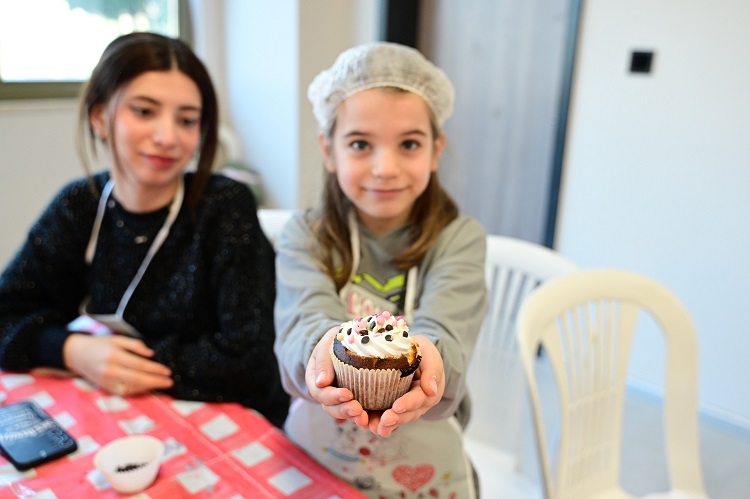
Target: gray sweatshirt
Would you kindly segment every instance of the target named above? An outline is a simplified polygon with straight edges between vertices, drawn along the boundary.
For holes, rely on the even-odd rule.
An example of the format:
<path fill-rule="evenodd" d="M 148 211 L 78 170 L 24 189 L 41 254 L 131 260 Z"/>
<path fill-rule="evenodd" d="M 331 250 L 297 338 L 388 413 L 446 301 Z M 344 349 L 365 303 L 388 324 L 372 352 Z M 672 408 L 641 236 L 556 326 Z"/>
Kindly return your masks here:
<path fill-rule="evenodd" d="M 459 217 L 446 227 L 418 267 L 413 317 L 409 324 L 411 333 L 427 336 L 437 347 L 443 359 L 447 385 L 442 400 L 422 417 L 426 419 L 443 419 L 455 414 L 463 427 L 468 421 L 470 408 L 465 381 L 469 359 L 477 338 L 486 308 L 486 292 L 484 271 L 486 244 L 486 233 L 477 222 L 467 217 Z M 313 349 L 327 330 L 345 321 L 365 314 L 337 293 L 334 282 L 325 272 L 313 252 L 314 240 L 310 226 L 309 212 L 299 212 L 288 222 L 279 238 L 276 261 L 277 295 L 275 310 L 276 335 L 275 350 L 279 362 L 284 389 L 292 395 L 312 401 L 305 383 L 305 369 Z M 377 295 L 390 302 L 390 312 L 396 315 L 403 313 L 403 286 L 406 280 L 405 272 L 396 270 L 389 262 L 392 256 L 400 252 L 407 243 L 406 228 L 399 228 L 382 236 L 376 236 L 360 225 L 361 262 L 355 272 L 353 289 L 359 287 L 364 295 Z"/>

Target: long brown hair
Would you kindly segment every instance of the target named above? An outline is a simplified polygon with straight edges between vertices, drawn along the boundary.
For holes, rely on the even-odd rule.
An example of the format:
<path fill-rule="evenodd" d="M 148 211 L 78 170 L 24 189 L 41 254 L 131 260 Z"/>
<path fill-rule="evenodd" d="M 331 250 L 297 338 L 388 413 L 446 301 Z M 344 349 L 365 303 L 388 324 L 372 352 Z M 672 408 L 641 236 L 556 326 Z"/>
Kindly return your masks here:
<path fill-rule="evenodd" d="M 89 157 L 96 157 L 96 138 L 89 117 L 96 106 L 107 105 L 122 87 L 143 73 L 151 71 L 168 71 L 175 68 L 191 79 L 199 89 L 202 98 L 201 121 L 201 142 L 195 177 L 188 198 L 188 204 L 194 211 L 199 203 L 211 172 L 218 145 L 218 105 L 215 90 L 207 69 L 184 41 L 154 33 L 136 32 L 118 37 L 106 47 L 88 82 L 83 88 L 80 101 L 79 116 L 78 150 L 86 170 L 91 175 Z M 112 141 L 111 147 L 116 153 L 116 144 Z M 107 134 L 113 139 L 114 135 L 110 129 Z"/>
<path fill-rule="evenodd" d="M 326 172 L 320 208 L 315 213 L 313 232 L 318 244 L 317 253 L 327 272 L 335 282 L 338 290 L 345 285 L 353 270 L 353 256 L 350 242 L 349 217 L 354 207 L 339 185 L 336 173 Z M 458 216 L 458 207 L 439 182 L 437 172 L 432 172 L 426 189 L 415 201 L 408 220 L 409 232 L 409 245 L 403 252 L 393 257 L 391 262 L 398 270 L 405 271 L 419 263 L 446 226 Z M 433 143 L 442 133 L 432 112 L 430 113 Z M 333 137 L 336 126 L 335 121 L 327 133 L 329 142 Z M 341 258 L 341 267 L 337 268 L 334 256 L 337 252 Z M 406 92 L 402 88 L 382 87 L 399 92 Z"/>

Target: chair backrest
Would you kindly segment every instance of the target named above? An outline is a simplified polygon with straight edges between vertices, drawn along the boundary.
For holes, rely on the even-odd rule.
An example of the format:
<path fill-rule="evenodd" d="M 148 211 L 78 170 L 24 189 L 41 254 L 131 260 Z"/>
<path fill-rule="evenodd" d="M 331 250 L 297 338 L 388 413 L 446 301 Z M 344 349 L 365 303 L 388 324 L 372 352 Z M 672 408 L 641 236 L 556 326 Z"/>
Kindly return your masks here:
<path fill-rule="evenodd" d="M 664 424 L 666 456 L 672 489 L 705 496 L 700 466 L 697 409 L 697 342 L 695 329 L 686 309 L 670 291 L 648 277 L 620 270 L 599 269 L 574 272 L 546 283 L 529 296 L 519 313 L 518 336 L 521 356 L 529 387 L 544 488 L 548 499 L 583 499 L 606 490 L 619 489 L 622 420 L 625 389 L 632 342 L 639 315 L 648 314 L 663 333 L 666 355 L 664 385 Z M 540 346 L 549 362 L 556 382 L 560 432 L 555 455 L 550 455 L 535 370 Z"/>
<path fill-rule="evenodd" d="M 276 246 L 276 242 L 283 227 L 296 210 L 292 209 L 274 209 L 266 208 L 258 210 L 258 217 L 262 228 L 266 236 L 274 247 Z"/>
<path fill-rule="evenodd" d="M 516 461 L 519 457 L 524 403 L 524 383 L 515 333 L 516 318 L 519 308 L 529 293 L 541 283 L 558 276 L 576 270 L 577 266 L 557 252 L 538 244 L 507 236 L 487 235 L 486 279 L 488 291 L 488 308 L 470 364 L 467 377 L 469 389 L 473 395 L 472 418 L 465 432 L 467 439 L 475 439 L 503 452 Z"/>

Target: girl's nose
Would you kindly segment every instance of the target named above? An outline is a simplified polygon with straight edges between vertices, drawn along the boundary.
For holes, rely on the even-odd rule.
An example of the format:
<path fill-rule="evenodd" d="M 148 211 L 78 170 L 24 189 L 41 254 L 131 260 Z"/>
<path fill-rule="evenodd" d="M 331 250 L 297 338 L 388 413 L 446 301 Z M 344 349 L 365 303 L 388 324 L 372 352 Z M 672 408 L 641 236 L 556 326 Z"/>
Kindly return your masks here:
<path fill-rule="evenodd" d="M 399 169 L 399 167 L 397 155 L 388 151 L 381 151 L 373 158 L 372 169 L 372 174 L 377 177 L 391 177 L 396 175 Z"/>
<path fill-rule="evenodd" d="M 162 146 L 169 147 L 173 145 L 176 141 L 176 125 L 172 119 L 162 119 L 157 122 L 154 132 L 154 141 Z"/>

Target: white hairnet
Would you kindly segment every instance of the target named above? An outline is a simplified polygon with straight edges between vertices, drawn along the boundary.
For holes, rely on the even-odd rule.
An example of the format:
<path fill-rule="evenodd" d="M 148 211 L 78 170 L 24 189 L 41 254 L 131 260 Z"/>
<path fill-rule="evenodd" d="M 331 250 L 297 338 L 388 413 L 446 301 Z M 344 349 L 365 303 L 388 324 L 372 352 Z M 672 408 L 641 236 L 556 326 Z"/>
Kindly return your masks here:
<path fill-rule="evenodd" d="M 403 45 L 387 42 L 374 42 L 356 46 L 341 53 L 331 67 L 318 74 L 308 87 L 308 98 L 312 104 L 315 117 L 323 131 L 329 132 L 333 123 L 338 106 L 348 97 L 358 92 L 376 87 L 395 87 L 418 94 L 426 101 L 441 127 L 453 111 L 454 91 L 453 86 L 443 71 L 429 61 L 417 50 Z"/>

